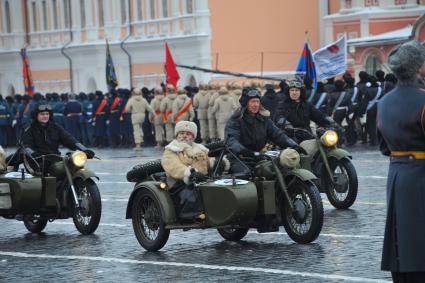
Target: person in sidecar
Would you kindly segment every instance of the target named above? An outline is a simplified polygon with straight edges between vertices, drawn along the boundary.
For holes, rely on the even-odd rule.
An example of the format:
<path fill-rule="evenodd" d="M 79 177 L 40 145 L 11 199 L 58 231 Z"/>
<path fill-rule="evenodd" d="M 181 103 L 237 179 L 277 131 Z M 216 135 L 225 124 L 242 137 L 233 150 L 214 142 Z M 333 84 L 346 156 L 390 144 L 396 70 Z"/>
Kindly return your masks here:
<path fill-rule="evenodd" d="M 208 155 L 209 150 L 204 145 L 193 142 L 197 135 L 197 127 L 194 122 L 186 121 L 181 121 L 176 124 L 174 133 L 176 138 L 168 144 L 165 148 L 161 162 L 167 176 L 167 183 L 172 198 L 175 204 L 177 214 L 180 219 L 187 220 L 204 219 L 203 208 L 201 197 L 199 193 L 194 186 L 194 182 L 200 182 L 205 180 L 210 166 Z"/>
<path fill-rule="evenodd" d="M 282 148 L 290 147 L 303 154 L 306 154 L 305 150 L 298 145 L 295 141 L 290 138 L 280 129 L 275 125 L 271 119 L 268 111 L 262 108 L 260 100 L 261 96 L 258 90 L 251 89 L 244 92 L 239 101 L 241 105 L 240 109 L 233 114 L 226 125 L 225 131 L 226 143 L 234 154 L 244 157 L 255 159 L 258 152 L 262 150 L 269 141 Z M 248 173 L 247 165 L 243 164 L 232 155 L 227 155 L 231 165 L 231 173 Z"/>
<path fill-rule="evenodd" d="M 275 121 L 279 128 L 284 128 L 286 133 L 297 142 L 300 143 L 306 140 L 314 139 L 310 125 L 311 120 L 319 126 L 324 127 L 334 127 L 339 130 L 341 128 L 332 118 L 328 117 L 322 112 L 315 108 L 314 105 L 307 101 L 305 95 L 305 87 L 301 82 L 294 80 L 287 82 L 288 86 L 285 93 L 288 98 L 280 102 L 277 108 Z"/>
<path fill-rule="evenodd" d="M 93 158 L 95 153 L 80 143 L 61 126 L 53 121 L 52 109 L 50 105 L 44 104 L 39 104 L 34 110 L 32 114 L 33 121 L 29 126 L 25 128 L 21 138 L 21 142 L 27 154 L 29 154 L 34 158 L 35 158 L 40 168 L 43 173 L 48 172 L 48 168 L 51 164 L 52 161 L 47 156 L 44 161 L 37 157 L 48 154 L 53 154 L 60 155 L 59 146 L 62 145 L 72 150 L 80 150 L 86 153 L 88 158 Z"/>

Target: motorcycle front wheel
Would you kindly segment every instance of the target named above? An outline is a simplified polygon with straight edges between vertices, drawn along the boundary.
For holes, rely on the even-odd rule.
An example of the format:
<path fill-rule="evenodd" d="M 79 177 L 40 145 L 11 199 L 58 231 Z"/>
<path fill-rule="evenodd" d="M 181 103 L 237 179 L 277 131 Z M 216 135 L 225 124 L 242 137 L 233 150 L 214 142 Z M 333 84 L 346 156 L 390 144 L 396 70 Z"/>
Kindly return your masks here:
<path fill-rule="evenodd" d="M 165 245 L 169 238 L 170 230 L 165 228 L 165 225 L 161 211 L 161 207 L 158 200 L 150 190 L 143 189 L 136 194 L 132 207 L 132 221 L 135 234 L 138 241 L 142 247 L 149 251 L 157 251 Z"/>
<path fill-rule="evenodd" d="M 334 182 L 331 181 L 327 172 L 324 172 L 324 185 L 329 202 L 337 209 L 347 209 L 352 206 L 356 199 L 358 191 L 358 180 L 356 171 L 352 163 L 347 159 L 338 160 L 334 158 L 329 159 L 329 164 L 334 176 Z"/>
<path fill-rule="evenodd" d="M 75 182 L 75 187 L 80 207 L 80 209 L 74 209 L 73 220 L 75 226 L 80 233 L 84 235 L 88 235 L 95 232 L 99 224 L 101 217 L 101 213 L 102 209 L 100 192 L 95 182 L 91 179 L 87 179 L 86 181 L 79 180 Z"/>
<path fill-rule="evenodd" d="M 45 228 L 47 224 L 48 220 L 49 219 L 40 218 L 42 217 L 38 216 L 34 215 L 35 216 L 25 216 L 23 221 L 25 226 L 27 229 L 29 231 L 33 233 L 41 233 Z"/>
<path fill-rule="evenodd" d="M 293 179 L 288 181 L 288 192 L 290 196 L 290 201 L 294 207 L 294 211 L 290 208 L 283 196 L 281 198 L 281 207 L 283 224 L 286 231 L 290 238 L 296 242 L 302 244 L 310 243 L 318 237 L 321 231 L 323 224 L 323 207 L 319 191 L 313 183 L 309 181 L 303 181 L 293 176 Z"/>

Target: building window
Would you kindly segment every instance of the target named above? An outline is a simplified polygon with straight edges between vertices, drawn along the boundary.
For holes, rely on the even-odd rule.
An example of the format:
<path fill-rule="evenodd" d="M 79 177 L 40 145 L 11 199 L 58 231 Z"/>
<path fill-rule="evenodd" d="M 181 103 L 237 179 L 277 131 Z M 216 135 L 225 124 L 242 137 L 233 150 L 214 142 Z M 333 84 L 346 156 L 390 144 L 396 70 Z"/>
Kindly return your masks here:
<path fill-rule="evenodd" d="M 57 10 L 58 12 L 57 7 L 57 0 L 53 0 L 52 3 L 53 25 L 55 30 L 59 29 L 58 28 L 58 17 Z"/>
<path fill-rule="evenodd" d="M 31 3 L 32 8 L 33 20 L 33 31 L 38 31 L 37 18 L 37 12 L 36 3 L 34 2 Z"/>
<path fill-rule="evenodd" d="M 163 17 L 166 18 L 168 17 L 168 1 L 166 0 L 162 0 L 162 7 Z"/>
<path fill-rule="evenodd" d="M 381 64 L 377 55 L 373 54 L 372 54 L 367 57 L 365 65 L 365 71 L 370 74 L 375 74 L 375 72 L 380 69 L 381 69 Z"/>
<path fill-rule="evenodd" d="M 85 6 L 85 0 L 80 0 L 80 14 L 81 22 L 81 26 L 83 29 L 86 25 L 86 21 Z"/>
<path fill-rule="evenodd" d="M 48 29 L 47 25 L 48 27 L 47 18 L 47 6 L 46 1 L 42 1 L 42 9 L 43 25 L 43 30 L 47 30 Z"/>
<path fill-rule="evenodd" d="M 186 0 L 186 8 L 187 14 L 192 14 L 193 12 L 193 0 Z"/>
<path fill-rule="evenodd" d="M 150 18 L 153 19 L 155 18 L 155 0 L 150 0 Z"/>
<path fill-rule="evenodd" d="M 69 10 L 70 12 L 69 7 L 69 0 L 63 0 L 64 12 L 64 26 L 65 28 L 69 28 L 70 26 L 70 17 Z"/>
<path fill-rule="evenodd" d="M 104 13 L 103 4 L 103 0 L 98 0 L 98 13 L 99 23 L 98 21 L 99 27 L 103 27 L 104 25 Z"/>
<path fill-rule="evenodd" d="M 126 9 L 126 0 L 121 0 L 121 23 L 124 24 L 126 23 L 127 14 Z"/>
<path fill-rule="evenodd" d="M 407 3 L 407 0 L 395 0 L 395 5 L 403 5 Z"/>
<path fill-rule="evenodd" d="M 11 33 L 12 31 L 10 9 L 9 3 L 7 0 L 5 3 L 5 8 L 6 24 L 6 31 L 7 33 Z"/>
<path fill-rule="evenodd" d="M 143 20 L 143 0 L 138 0 L 137 3 L 137 10 L 138 20 L 141 21 Z"/>
<path fill-rule="evenodd" d="M 345 0 L 345 8 L 347 9 L 351 9 L 352 7 L 352 0 Z"/>
<path fill-rule="evenodd" d="M 379 0 L 365 0 L 365 7 L 375 6 L 379 6 Z"/>

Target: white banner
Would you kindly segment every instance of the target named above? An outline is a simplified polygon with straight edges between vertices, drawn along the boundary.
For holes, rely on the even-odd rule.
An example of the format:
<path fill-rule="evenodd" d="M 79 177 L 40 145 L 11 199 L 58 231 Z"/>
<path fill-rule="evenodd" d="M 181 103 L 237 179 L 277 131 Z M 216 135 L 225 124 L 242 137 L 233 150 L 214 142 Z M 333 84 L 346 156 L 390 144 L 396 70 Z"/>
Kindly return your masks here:
<path fill-rule="evenodd" d="M 347 45 L 346 34 L 343 37 L 332 43 L 316 51 L 313 55 L 314 60 L 316 65 L 316 70 L 317 76 L 320 80 L 324 80 L 328 78 L 335 77 L 336 75 L 344 73 L 347 69 Z"/>

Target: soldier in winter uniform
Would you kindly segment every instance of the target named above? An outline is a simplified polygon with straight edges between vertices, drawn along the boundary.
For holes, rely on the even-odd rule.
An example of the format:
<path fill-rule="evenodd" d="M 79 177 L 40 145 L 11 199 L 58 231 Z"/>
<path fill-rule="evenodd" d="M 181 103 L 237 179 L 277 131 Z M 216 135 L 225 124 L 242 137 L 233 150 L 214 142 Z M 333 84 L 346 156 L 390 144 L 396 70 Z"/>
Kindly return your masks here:
<path fill-rule="evenodd" d="M 103 95 L 102 91 L 96 91 L 96 99 L 93 104 L 94 114 L 93 112 L 94 135 L 94 146 L 103 147 L 108 146 L 107 133 L 107 122 L 109 118 L 109 107 L 107 97 Z"/>
<path fill-rule="evenodd" d="M 162 101 L 160 106 L 160 110 L 164 118 L 165 129 L 166 133 L 166 140 L 167 142 L 171 142 L 174 138 L 174 128 L 175 124 L 172 117 L 172 107 L 173 103 L 177 96 L 175 92 L 175 89 L 173 85 L 169 84 L 168 86 L 167 84 L 167 91 L 166 95 Z"/>
<path fill-rule="evenodd" d="M 173 102 L 172 109 L 172 117 L 174 122 L 177 123 L 180 121 L 193 121 L 195 115 L 192 104 L 192 100 L 186 95 L 186 90 L 179 88 L 178 90 L 178 94 L 176 98 Z"/>
<path fill-rule="evenodd" d="M 200 90 L 194 97 L 193 102 L 193 106 L 194 108 L 197 113 L 197 117 L 199 121 L 200 125 L 200 131 L 202 142 L 202 143 L 206 143 L 209 138 L 208 117 L 208 109 L 210 94 L 206 85 L 204 84 L 200 84 Z"/>
<path fill-rule="evenodd" d="M 164 142 L 165 133 L 164 130 L 164 118 L 162 113 L 161 112 L 160 107 L 161 103 L 164 98 L 163 92 L 162 88 L 157 87 L 154 91 L 155 96 L 154 97 L 150 104 L 152 109 L 154 110 L 153 114 L 150 114 L 150 118 L 149 120 L 154 124 L 155 130 L 155 138 L 157 143 L 156 147 L 160 147 Z"/>
<path fill-rule="evenodd" d="M 214 105 L 215 100 L 218 96 L 219 95 L 217 90 L 219 86 L 216 84 L 210 84 L 210 88 L 209 95 L 210 96 L 207 113 L 209 130 L 209 136 L 210 140 L 214 140 L 217 139 L 217 131 L 216 118 L 214 114 L 212 113 L 212 109 Z"/>
<path fill-rule="evenodd" d="M 67 132 L 68 132 L 75 138 L 79 141 L 81 141 L 81 136 L 80 121 L 82 114 L 82 107 L 81 103 L 76 100 L 76 96 L 73 92 L 68 95 L 68 101 L 65 105 L 64 109 L 65 123 L 65 128 Z"/>
<path fill-rule="evenodd" d="M 121 101 L 121 97 L 119 97 L 117 92 L 114 90 L 111 91 L 110 107 L 109 112 L 110 110 L 110 118 L 109 116 L 110 123 L 109 125 L 111 141 L 111 146 L 115 148 L 119 146 L 121 143 L 121 134 L 120 129 L 121 115 L 121 111 L 124 106 Z M 121 92 L 122 92 L 122 89 L 117 90 Z"/>
<path fill-rule="evenodd" d="M 425 225 L 425 211 L 424 207 L 425 191 L 425 92 L 418 83 L 418 79 L 423 79 L 425 75 L 425 48 L 418 41 L 408 41 L 390 53 L 388 62 L 391 69 L 398 78 L 398 86 L 378 102 L 377 117 L 378 137 L 380 144 L 380 149 L 383 154 L 391 156 L 387 184 L 387 214 L 383 249 L 382 270 L 392 271 L 393 282 L 425 282 Z"/>
<path fill-rule="evenodd" d="M 133 131 L 135 142 L 135 150 L 139 150 L 143 142 L 143 138 L 144 138 L 142 126 L 145 120 L 145 112 L 153 113 L 153 111 L 146 99 L 142 96 L 142 92 L 138 89 L 134 89 L 132 96 L 128 101 L 125 107 L 125 112 L 131 113 L 131 118 L 133 127 Z"/>
<path fill-rule="evenodd" d="M 233 114 L 238 107 L 233 98 L 229 95 L 227 90 L 224 86 L 219 89 L 219 96 L 215 99 L 213 107 L 210 111 L 217 117 L 217 131 L 219 140 L 224 140 L 225 136 L 224 137 L 225 127 L 227 122 Z"/>

